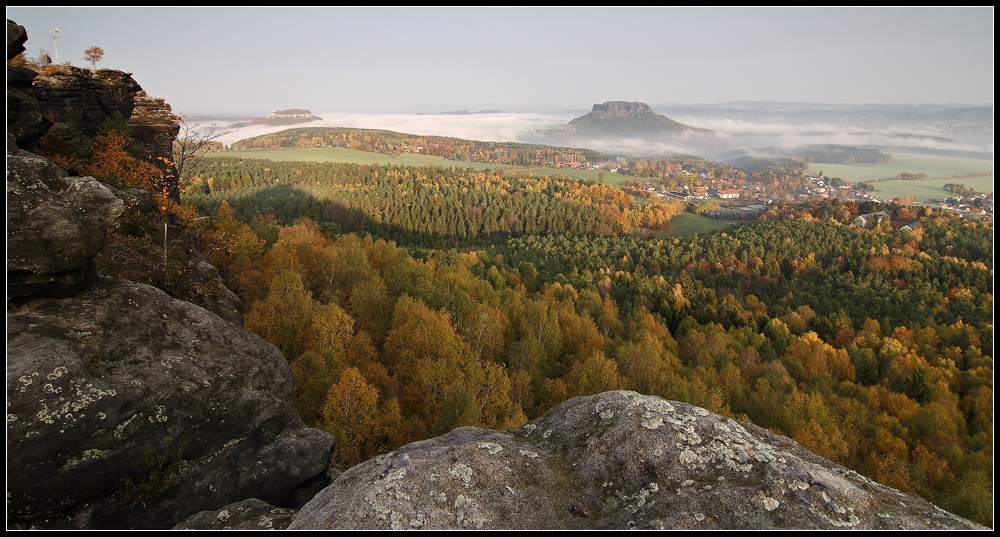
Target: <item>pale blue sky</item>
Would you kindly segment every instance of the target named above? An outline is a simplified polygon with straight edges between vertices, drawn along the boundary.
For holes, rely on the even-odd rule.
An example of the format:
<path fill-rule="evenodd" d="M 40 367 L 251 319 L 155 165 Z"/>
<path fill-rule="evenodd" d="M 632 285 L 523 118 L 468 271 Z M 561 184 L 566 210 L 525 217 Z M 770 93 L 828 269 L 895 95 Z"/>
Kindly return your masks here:
<path fill-rule="evenodd" d="M 585 108 L 609 100 L 643 101 L 650 104 L 749 101 L 795 101 L 843 103 L 994 103 L 993 7 L 923 8 L 683 8 L 661 7 L 615 8 L 383 8 L 19 7 L 7 7 L 7 17 L 26 27 L 30 56 L 42 49 L 53 52 L 50 30 L 59 28 L 58 59 L 84 67 L 83 50 L 97 44 L 107 53 L 99 66 L 127 71 L 153 96 L 165 98 L 176 112 L 261 114 L 283 108 L 346 112 L 434 111 L 491 108 L 514 111 L 545 107 Z"/>

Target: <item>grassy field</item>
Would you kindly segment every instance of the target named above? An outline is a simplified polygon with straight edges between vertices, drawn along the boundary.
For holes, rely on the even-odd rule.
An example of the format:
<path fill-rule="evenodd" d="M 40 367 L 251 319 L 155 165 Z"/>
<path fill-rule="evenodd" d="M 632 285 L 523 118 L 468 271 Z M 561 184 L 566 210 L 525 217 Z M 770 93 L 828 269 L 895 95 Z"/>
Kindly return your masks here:
<path fill-rule="evenodd" d="M 928 201 L 934 199 L 943 199 L 951 194 L 942 187 L 948 183 L 958 183 L 979 192 L 993 192 L 993 176 L 981 176 L 951 179 L 938 178 L 916 181 L 903 181 L 899 180 L 883 181 L 872 183 L 876 190 L 870 193 L 875 197 L 880 199 L 897 198 L 907 196 L 912 196 L 918 201 Z"/>
<path fill-rule="evenodd" d="M 925 173 L 931 178 L 936 178 L 977 173 L 982 174 L 993 171 L 993 160 L 988 160 L 957 157 L 906 153 L 892 153 L 892 161 L 877 165 L 859 164 L 852 165 L 819 163 L 809 163 L 809 171 L 813 173 L 823 172 L 827 177 L 838 177 L 853 182 L 890 179 L 903 172 L 916 173 Z"/>
<path fill-rule="evenodd" d="M 466 168 L 484 169 L 502 167 L 502 165 L 448 160 L 435 156 L 408 153 L 397 156 L 367 152 L 344 148 L 322 147 L 312 148 L 292 148 L 264 150 L 230 151 L 204 153 L 205 157 L 230 157 L 254 159 L 264 159 L 276 161 L 355 163 L 367 165 L 375 164 L 416 166 L 429 164 L 448 167 L 455 166 Z"/>
<path fill-rule="evenodd" d="M 884 164 L 872 165 L 809 164 L 809 171 L 813 173 L 821 172 L 828 177 L 838 177 L 851 182 L 872 181 L 876 191 L 871 194 L 882 199 L 912 196 L 918 201 L 925 201 L 944 198 L 949 194 L 941 187 L 948 183 L 960 183 L 979 192 L 993 192 L 993 160 L 988 160 L 946 156 L 905 153 L 892 153 L 893 160 Z M 928 180 L 914 181 L 885 180 L 893 178 L 903 172 L 928 174 Z M 984 174 L 972 177 L 947 178 L 967 174 Z"/>
<path fill-rule="evenodd" d="M 655 235 L 659 238 L 669 238 L 684 237 L 692 235 L 696 233 L 707 233 L 723 229 L 731 225 L 724 222 L 695 214 L 686 211 L 674 217 L 665 229 Z"/>

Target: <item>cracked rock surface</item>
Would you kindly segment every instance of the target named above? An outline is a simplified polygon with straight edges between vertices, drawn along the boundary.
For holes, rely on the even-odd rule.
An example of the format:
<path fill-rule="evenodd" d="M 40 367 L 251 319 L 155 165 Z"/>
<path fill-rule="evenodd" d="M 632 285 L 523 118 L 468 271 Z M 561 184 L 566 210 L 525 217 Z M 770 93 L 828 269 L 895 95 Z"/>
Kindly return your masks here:
<path fill-rule="evenodd" d="M 105 279 L 70 298 L 38 298 L 7 309 L 7 456 L 8 524 L 41 528 L 170 528 L 191 514 L 253 497 L 279 504 L 302 483 L 325 470 L 333 438 L 325 432 L 305 427 L 295 410 L 293 377 L 286 360 L 275 347 L 199 306 L 172 298 L 154 287 L 125 280 Z"/>
<path fill-rule="evenodd" d="M 984 529 L 974 523 L 941 510 L 921 498 L 885 487 L 798 446 L 795 442 L 748 423 L 734 421 L 698 407 L 624 390 L 568 400 L 525 426 L 501 432 L 464 427 L 443 436 L 411 444 L 351 468 L 305 505 L 293 519 L 289 529 L 783 529 Z"/>

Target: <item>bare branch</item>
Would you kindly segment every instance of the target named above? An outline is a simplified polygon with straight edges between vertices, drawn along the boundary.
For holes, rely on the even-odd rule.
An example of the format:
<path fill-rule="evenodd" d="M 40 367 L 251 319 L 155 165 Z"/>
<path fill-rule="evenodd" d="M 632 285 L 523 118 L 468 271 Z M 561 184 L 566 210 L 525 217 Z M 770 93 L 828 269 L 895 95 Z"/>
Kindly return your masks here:
<path fill-rule="evenodd" d="M 178 118 L 180 129 L 174 144 L 174 162 L 178 177 L 182 177 L 185 167 L 192 165 L 197 153 L 207 150 L 212 147 L 216 139 L 236 131 L 236 129 L 224 129 L 221 125 L 213 124 L 204 127 L 199 123 L 188 123 L 186 115 L 182 114 Z"/>

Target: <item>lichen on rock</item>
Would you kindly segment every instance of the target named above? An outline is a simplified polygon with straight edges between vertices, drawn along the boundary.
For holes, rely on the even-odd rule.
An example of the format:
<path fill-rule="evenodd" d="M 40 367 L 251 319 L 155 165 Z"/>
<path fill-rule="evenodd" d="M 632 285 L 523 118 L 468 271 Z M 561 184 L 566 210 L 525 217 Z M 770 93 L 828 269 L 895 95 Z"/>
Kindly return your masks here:
<path fill-rule="evenodd" d="M 387 461 L 375 459 L 346 471 L 296 514 L 289 529 L 389 529 L 395 527 L 418 527 L 422 529 L 835 529 L 915 529 L 982 528 L 974 523 L 943 512 L 922 499 L 878 485 L 783 438 L 751 424 L 741 423 L 690 405 L 623 391 L 571 399 L 550 410 L 545 416 L 517 429 L 494 431 L 465 427 L 443 436 L 401 447 L 392 456 L 406 455 L 413 464 L 391 484 L 379 478 Z"/>

